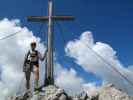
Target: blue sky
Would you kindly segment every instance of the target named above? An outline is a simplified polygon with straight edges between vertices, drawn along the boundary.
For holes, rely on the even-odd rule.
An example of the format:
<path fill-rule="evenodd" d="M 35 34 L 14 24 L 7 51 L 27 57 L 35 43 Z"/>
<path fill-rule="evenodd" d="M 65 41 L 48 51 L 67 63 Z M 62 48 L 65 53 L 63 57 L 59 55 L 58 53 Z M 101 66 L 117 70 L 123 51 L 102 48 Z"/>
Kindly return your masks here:
<path fill-rule="evenodd" d="M 117 52 L 118 57 L 120 60 L 125 66 L 132 65 L 133 63 L 132 58 L 133 60 L 133 50 L 132 46 L 133 40 L 133 18 L 133 1 L 131 0 L 57 0 L 53 0 L 55 5 L 54 6 L 55 15 L 72 15 L 76 17 L 76 18 L 75 22 L 60 22 L 60 23 L 66 31 L 64 31 L 63 35 L 65 39 L 65 42 L 79 37 L 81 33 L 88 30 L 92 32 L 96 41 L 99 41 L 107 43 L 111 45 Z M 44 37 L 45 36 L 38 32 L 41 25 L 40 23 L 31 23 L 27 22 L 26 17 L 32 15 L 47 15 L 47 0 L 1 0 L 0 3 L 0 19 L 7 18 L 11 19 L 16 18 L 20 19 L 22 23 L 22 26 L 26 26 L 27 27 L 34 32 L 36 36 Z M 57 24 L 55 24 L 55 33 L 54 31 L 55 37 L 55 49 L 58 56 L 58 59 L 60 63 L 64 65 L 68 68 L 72 67 L 77 70 L 79 75 L 84 77 L 87 81 L 93 81 L 99 79 L 91 74 L 84 72 L 82 68 L 76 66 L 78 66 L 73 61 L 73 59 L 71 59 L 65 56 L 64 51 L 64 43 L 62 42 L 62 38 L 60 38 L 60 32 L 57 26 Z M 46 29 L 46 25 L 44 25 L 45 27 Z M 85 76 L 87 75 L 88 77 Z"/>

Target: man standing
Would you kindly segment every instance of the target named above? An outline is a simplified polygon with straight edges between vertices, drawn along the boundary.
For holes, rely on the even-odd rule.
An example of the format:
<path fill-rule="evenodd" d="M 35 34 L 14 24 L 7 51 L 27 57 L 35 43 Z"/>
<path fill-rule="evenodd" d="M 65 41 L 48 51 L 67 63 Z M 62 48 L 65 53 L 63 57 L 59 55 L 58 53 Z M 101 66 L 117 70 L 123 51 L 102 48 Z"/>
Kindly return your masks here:
<path fill-rule="evenodd" d="M 35 80 L 34 78 L 34 91 L 37 92 L 39 87 L 38 83 L 39 81 L 39 60 L 43 61 L 46 57 L 47 53 L 47 49 L 42 57 L 41 53 L 37 50 L 36 49 L 36 42 L 32 42 L 31 45 L 31 50 L 29 50 L 25 57 L 24 63 L 23 72 L 25 72 L 26 84 L 26 89 L 29 90 L 30 88 L 30 80 L 31 72 L 33 72 Z"/>

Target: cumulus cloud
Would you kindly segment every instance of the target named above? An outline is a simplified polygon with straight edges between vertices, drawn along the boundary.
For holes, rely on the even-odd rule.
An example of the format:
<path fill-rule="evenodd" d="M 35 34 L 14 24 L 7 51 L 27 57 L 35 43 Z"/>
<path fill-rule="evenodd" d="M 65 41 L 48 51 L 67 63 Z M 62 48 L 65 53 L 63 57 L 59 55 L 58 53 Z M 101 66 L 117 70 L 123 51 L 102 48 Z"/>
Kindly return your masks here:
<path fill-rule="evenodd" d="M 86 92 L 88 96 L 93 96 L 97 95 L 100 89 L 100 87 L 98 85 L 97 87 L 95 83 L 85 83 L 85 85 L 84 83 L 82 87 L 83 89 L 82 90 Z"/>
<path fill-rule="evenodd" d="M 56 68 L 55 73 L 56 78 L 55 81 L 56 85 L 63 89 L 70 95 L 74 95 L 79 94 L 82 90 L 83 84 L 85 83 L 83 79 L 77 75 L 77 72 L 72 68 L 69 70 L 62 67 L 61 66 L 60 64 L 56 64 Z"/>
<path fill-rule="evenodd" d="M 128 82 L 121 77 L 120 74 L 115 71 L 107 64 L 97 56 L 97 54 L 99 55 L 106 60 L 106 62 L 110 63 L 112 65 L 119 71 L 124 75 L 130 80 L 133 82 L 133 74 L 131 70 L 129 70 L 126 68 L 124 66 L 119 60 L 117 57 L 116 52 L 110 45 L 105 43 L 99 42 L 94 42 L 93 36 L 91 32 L 88 31 L 83 33 L 82 34 L 79 38 L 72 41 L 69 41 L 65 49 L 67 55 L 70 57 L 74 58 L 76 63 L 80 65 L 85 71 L 94 73 L 96 75 L 100 77 L 105 81 L 109 83 L 113 83 L 116 87 L 121 89 L 126 92 L 130 95 L 133 95 L 133 86 Z M 93 50 L 94 52 L 91 51 Z"/>
<path fill-rule="evenodd" d="M 0 73 L 1 71 L 0 76 L 0 100 L 7 100 L 8 97 L 12 95 L 12 96 L 17 94 L 18 92 L 22 92 L 24 89 L 25 80 L 24 79 L 24 75 L 22 71 L 22 69 L 25 53 L 28 51 L 30 42 L 34 40 L 35 41 L 38 43 L 38 49 L 43 52 L 44 51 L 44 47 L 43 44 L 40 43 L 40 39 L 34 36 L 32 32 L 27 29 L 26 27 L 22 27 L 20 26 L 20 22 L 18 19 L 14 20 L 9 20 L 5 18 L 6 19 L 1 20 L 0 23 L 0 37 L 2 38 L 11 34 L 19 31 L 20 32 L 16 35 L 12 37 L 2 40 L 0 40 L 0 47 L 1 45 L 0 52 Z"/>

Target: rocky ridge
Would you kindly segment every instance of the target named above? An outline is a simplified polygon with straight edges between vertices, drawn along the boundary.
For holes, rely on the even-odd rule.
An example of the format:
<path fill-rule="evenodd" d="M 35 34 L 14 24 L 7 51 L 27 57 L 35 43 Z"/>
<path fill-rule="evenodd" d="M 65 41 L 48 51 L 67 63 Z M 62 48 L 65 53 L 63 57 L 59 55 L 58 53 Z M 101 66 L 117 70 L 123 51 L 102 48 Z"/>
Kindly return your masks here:
<path fill-rule="evenodd" d="M 99 89 L 97 93 L 94 94 L 96 95 L 88 96 L 86 92 L 84 92 L 74 97 L 68 96 L 64 90 L 59 88 L 60 87 L 53 86 L 49 86 L 44 88 L 44 91 L 41 95 L 41 93 L 37 95 L 32 95 L 28 97 L 30 98 L 24 98 L 24 94 L 23 96 L 19 96 L 13 99 L 10 100 L 133 100 L 133 97 L 127 95 L 127 94 L 116 88 L 115 87 L 115 86 L 111 84 L 109 85 L 103 86 L 103 87 Z"/>

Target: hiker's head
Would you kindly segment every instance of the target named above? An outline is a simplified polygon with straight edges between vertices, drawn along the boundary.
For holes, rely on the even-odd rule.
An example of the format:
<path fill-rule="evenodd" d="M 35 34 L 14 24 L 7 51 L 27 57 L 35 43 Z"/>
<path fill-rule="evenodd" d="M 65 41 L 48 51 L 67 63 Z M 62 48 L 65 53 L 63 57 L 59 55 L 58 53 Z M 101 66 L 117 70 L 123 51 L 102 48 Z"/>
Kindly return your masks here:
<path fill-rule="evenodd" d="M 35 50 L 36 46 L 36 42 L 31 42 L 31 49 L 34 50 Z"/>

